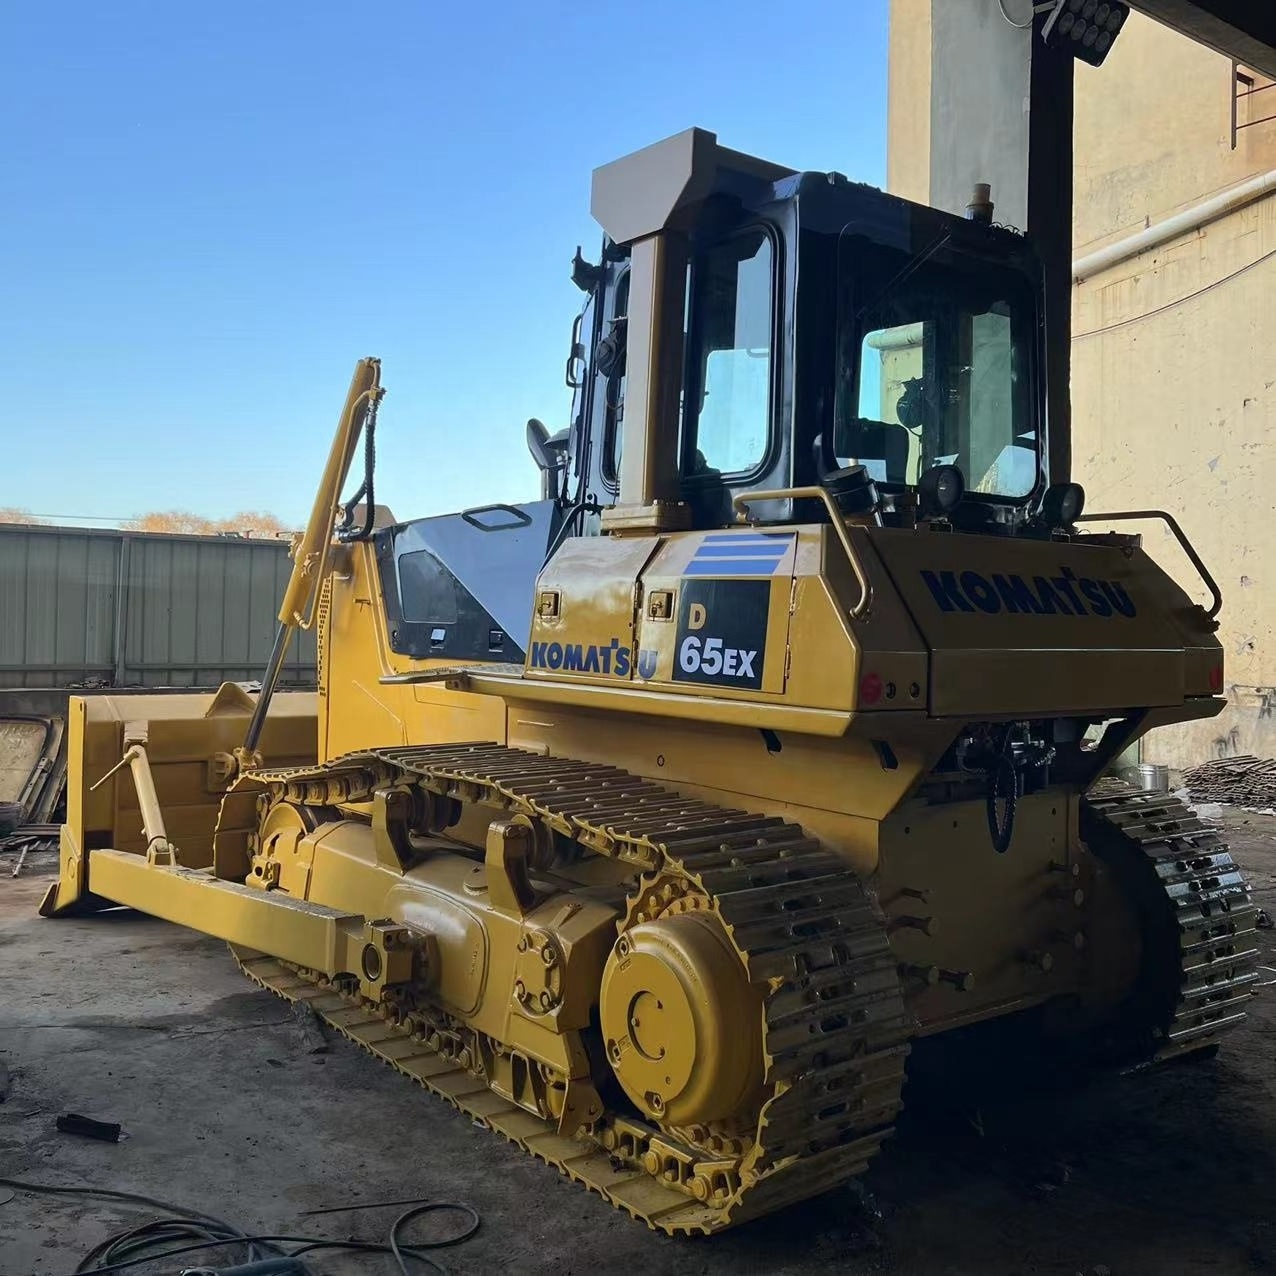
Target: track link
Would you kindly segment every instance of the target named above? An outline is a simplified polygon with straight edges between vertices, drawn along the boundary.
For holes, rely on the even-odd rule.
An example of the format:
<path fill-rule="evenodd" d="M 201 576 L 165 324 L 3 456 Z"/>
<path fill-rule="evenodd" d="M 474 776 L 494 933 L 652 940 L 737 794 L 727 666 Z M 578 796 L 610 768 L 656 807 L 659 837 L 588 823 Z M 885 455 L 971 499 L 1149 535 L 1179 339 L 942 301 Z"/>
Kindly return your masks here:
<path fill-rule="evenodd" d="M 685 1131 L 666 1131 L 619 1113 L 607 1112 L 585 1140 L 561 1137 L 552 1123 L 491 1091 L 481 1072 L 431 1050 L 382 1008 L 336 989 L 322 976 L 246 950 L 235 951 L 242 970 L 262 986 L 292 1001 L 305 1001 L 333 1027 L 403 1073 L 648 1224 L 672 1234 L 715 1232 L 827 1190 L 861 1173 L 891 1131 L 898 1110 L 912 1021 L 907 1013 L 881 913 L 860 879 L 828 848 L 791 823 L 690 798 L 614 767 L 539 755 L 490 743 L 383 749 L 347 755 L 315 768 L 252 772 L 247 778 L 277 800 L 314 803 L 364 800 L 381 784 L 410 782 L 437 797 L 519 813 L 590 850 L 634 865 L 630 917 L 641 916 L 653 883 L 674 881 L 685 900 L 717 912 L 752 983 L 764 989 L 764 1100 L 729 1172 L 723 1174 L 722 1140 L 707 1132 L 709 1149 Z M 676 1156 L 665 1154 L 681 1139 L 691 1139 Z"/>
<path fill-rule="evenodd" d="M 1157 1063 L 1211 1046 L 1242 1022 L 1258 975 L 1259 950 L 1254 940 L 1258 909 L 1223 837 L 1177 798 L 1149 793 L 1115 781 L 1105 781 L 1094 789 L 1082 804 L 1082 836 L 1091 849 L 1111 867 L 1140 911 L 1144 930 L 1142 964 L 1125 1023 L 1128 1063 Z"/>

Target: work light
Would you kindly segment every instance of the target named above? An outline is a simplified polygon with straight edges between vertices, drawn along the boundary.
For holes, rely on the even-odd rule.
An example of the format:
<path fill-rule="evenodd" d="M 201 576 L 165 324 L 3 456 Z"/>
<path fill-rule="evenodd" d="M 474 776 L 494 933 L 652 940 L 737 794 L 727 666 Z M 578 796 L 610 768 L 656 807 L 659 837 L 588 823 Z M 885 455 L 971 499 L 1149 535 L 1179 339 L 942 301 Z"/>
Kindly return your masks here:
<path fill-rule="evenodd" d="M 1042 37 L 1048 45 L 1066 49 L 1079 59 L 1093 66 L 1101 65 L 1129 15 L 1129 6 L 1119 0 L 1054 0 L 1051 4 L 1038 5 L 1033 12 L 1049 12 L 1042 29 Z"/>

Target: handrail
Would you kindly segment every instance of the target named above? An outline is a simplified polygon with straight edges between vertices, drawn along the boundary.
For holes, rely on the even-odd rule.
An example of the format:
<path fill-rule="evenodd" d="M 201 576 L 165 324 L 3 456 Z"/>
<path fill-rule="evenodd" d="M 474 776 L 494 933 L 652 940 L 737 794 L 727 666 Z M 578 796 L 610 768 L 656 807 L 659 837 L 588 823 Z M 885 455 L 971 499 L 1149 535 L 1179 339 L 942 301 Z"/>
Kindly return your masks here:
<path fill-rule="evenodd" d="M 1198 554 L 1174 517 L 1167 512 L 1159 510 L 1139 510 L 1108 513 L 1088 513 L 1079 517 L 1077 521 L 1126 521 L 1144 519 L 1161 519 L 1166 523 L 1212 595 L 1213 604 L 1206 614 L 1212 621 L 1222 609 L 1223 601 L 1220 589 Z"/>
<path fill-rule="evenodd" d="M 823 501 L 849 562 L 861 591 L 860 599 L 849 609 L 849 616 L 858 620 L 867 615 L 872 601 L 872 587 L 858 552 L 850 537 L 844 517 L 825 488 L 816 486 L 745 492 L 733 497 L 733 508 L 742 510 L 751 503 L 772 500 L 789 500 L 814 499 Z"/>

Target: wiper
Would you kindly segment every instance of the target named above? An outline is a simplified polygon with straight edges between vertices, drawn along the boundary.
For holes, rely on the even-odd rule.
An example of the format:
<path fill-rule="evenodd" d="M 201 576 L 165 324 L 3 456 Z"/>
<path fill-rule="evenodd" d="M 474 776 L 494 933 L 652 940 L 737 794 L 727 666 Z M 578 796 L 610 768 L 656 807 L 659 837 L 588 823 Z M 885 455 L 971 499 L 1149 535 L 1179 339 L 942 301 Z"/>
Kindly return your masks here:
<path fill-rule="evenodd" d="M 921 253 L 910 260 L 886 285 L 878 296 L 870 303 L 858 309 L 855 315 L 855 322 L 858 323 L 866 313 L 877 308 L 893 290 L 910 277 L 933 256 L 950 242 L 952 235 L 952 231 L 946 231 Z"/>

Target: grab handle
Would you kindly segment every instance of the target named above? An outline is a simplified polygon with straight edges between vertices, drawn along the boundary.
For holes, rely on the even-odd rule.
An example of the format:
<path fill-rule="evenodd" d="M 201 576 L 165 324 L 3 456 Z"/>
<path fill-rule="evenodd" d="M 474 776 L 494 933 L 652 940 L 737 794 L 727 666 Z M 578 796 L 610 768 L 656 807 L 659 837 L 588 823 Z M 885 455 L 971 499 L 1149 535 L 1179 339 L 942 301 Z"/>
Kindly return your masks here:
<path fill-rule="evenodd" d="M 494 532 L 529 526 L 533 520 L 526 512 L 512 505 L 503 503 L 497 503 L 470 508 L 461 512 L 461 519 L 482 532 Z M 512 516 L 512 521 L 495 524 L 483 523 L 478 516 L 492 513 L 504 513 Z"/>
<path fill-rule="evenodd" d="M 860 597 L 848 612 L 853 619 L 863 619 L 868 613 L 872 600 L 872 586 L 858 551 L 850 537 L 844 517 L 825 488 L 817 486 L 745 492 L 733 497 L 733 507 L 742 510 L 751 503 L 763 501 L 813 499 L 823 501 L 860 589 Z"/>
<path fill-rule="evenodd" d="M 1213 602 L 1206 615 L 1212 621 L 1221 610 L 1223 601 L 1220 589 L 1193 546 L 1174 517 L 1167 512 L 1159 510 L 1139 510 L 1108 513 L 1091 513 L 1082 515 L 1077 521 L 1121 521 L 1159 519 L 1164 521 L 1197 571 L 1212 597 Z"/>

